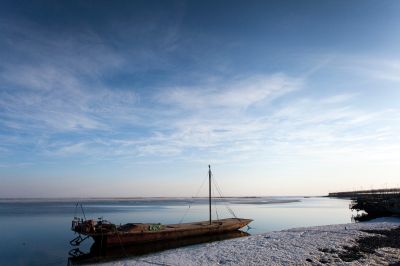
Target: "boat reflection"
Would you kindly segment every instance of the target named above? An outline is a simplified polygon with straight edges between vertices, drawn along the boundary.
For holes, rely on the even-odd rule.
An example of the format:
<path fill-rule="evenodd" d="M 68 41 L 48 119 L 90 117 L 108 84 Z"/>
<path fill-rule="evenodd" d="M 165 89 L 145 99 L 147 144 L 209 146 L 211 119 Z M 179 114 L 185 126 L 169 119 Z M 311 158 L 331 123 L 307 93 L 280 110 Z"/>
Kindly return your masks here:
<path fill-rule="evenodd" d="M 177 240 L 156 242 L 137 245 L 122 245 L 119 247 L 105 248 L 95 243 L 91 246 L 89 253 L 85 253 L 78 249 L 78 248 L 70 250 L 69 255 L 69 265 L 83 264 L 90 263 L 111 261 L 129 257 L 131 257 L 177 248 L 186 246 L 199 244 L 230 239 L 242 237 L 251 235 L 249 233 L 241 231 L 232 231 L 232 232 L 214 235 L 206 235 L 194 237 L 190 237 Z"/>

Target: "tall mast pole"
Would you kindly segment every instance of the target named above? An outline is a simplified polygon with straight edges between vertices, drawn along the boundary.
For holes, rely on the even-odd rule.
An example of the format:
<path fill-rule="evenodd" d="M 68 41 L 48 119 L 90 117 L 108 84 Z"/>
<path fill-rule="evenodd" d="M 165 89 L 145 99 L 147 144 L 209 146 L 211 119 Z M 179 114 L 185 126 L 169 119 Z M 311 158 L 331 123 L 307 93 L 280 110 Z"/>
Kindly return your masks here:
<path fill-rule="evenodd" d="M 209 222 L 211 226 L 212 221 L 211 212 L 211 174 L 212 176 L 210 165 L 209 166 Z"/>

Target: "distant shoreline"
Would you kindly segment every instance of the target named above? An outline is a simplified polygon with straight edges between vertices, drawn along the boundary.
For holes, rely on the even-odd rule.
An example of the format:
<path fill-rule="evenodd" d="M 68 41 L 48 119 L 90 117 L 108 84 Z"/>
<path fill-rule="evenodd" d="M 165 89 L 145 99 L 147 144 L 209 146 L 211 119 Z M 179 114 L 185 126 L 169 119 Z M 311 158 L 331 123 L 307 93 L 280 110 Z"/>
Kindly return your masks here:
<path fill-rule="evenodd" d="M 0 198 L 0 202 L 57 202 L 59 201 L 64 202 L 73 201 L 77 202 L 94 201 L 114 201 L 118 200 L 123 201 L 136 200 L 140 201 L 151 200 L 157 201 L 168 200 L 179 200 L 208 199 L 208 197 L 61 197 L 57 198 Z M 248 201 L 248 204 L 260 204 L 283 203 L 294 202 L 299 201 L 298 198 L 321 198 L 318 196 L 236 196 L 231 196 L 227 197 L 213 197 L 213 200 L 232 199 L 265 199 L 269 202 L 264 203 L 256 201 Z M 246 202 L 241 202 L 237 204 L 246 204 Z"/>
<path fill-rule="evenodd" d="M 25 197 L 0 197 L 0 201 L 3 200 L 121 200 L 142 199 L 209 199 L 206 196 L 202 197 L 180 196 L 175 197 L 151 196 L 147 196 L 145 197 Z M 229 196 L 219 197 L 213 196 L 213 199 L 230 199 L 235 198 L 246 199 L 269 198 L 316 198 L 327 197 L 325 196 L 305 196 L 301 195 L 297 196 L 288 196 L 283 195 L 279 196 Z"/>

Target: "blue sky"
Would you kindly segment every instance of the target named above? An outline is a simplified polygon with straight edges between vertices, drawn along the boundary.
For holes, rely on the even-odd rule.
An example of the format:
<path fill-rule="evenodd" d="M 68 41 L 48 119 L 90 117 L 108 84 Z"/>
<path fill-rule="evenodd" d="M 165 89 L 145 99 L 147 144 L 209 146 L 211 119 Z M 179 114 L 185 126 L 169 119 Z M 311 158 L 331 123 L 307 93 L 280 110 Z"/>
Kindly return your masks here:
<path fill-rule="evenodd" d="M 400 19 L 400 2 L 396 1 L 87 1 L 1 1 L 0 10 L 0 197 L 171 196 L 192 196 L 207 174 L 207 164 L 212 164 L 215 176 L 226 195 L 311 195 L 346 189 L 399 186 L 400 182 Z"/>

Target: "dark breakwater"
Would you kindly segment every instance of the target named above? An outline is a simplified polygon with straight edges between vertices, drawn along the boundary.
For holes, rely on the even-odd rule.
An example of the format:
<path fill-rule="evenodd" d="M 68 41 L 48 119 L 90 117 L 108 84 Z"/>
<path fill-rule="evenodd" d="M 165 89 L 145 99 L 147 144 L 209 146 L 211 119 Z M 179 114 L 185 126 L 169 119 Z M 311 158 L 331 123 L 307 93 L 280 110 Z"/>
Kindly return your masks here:
<path fill-rule="evenodd" d="M 357 221 L 369 220 L 374 218 L 387 216 L 400 215 L 400 188 L 392 188 L 390 189 L 364 190 L 359 191 L 337 192 L 333 193 L 329 193 L 329 197 L 346 198 L 351 200 L 350 209 L 361 213 L 355 216 L 354 219 Z"/>

